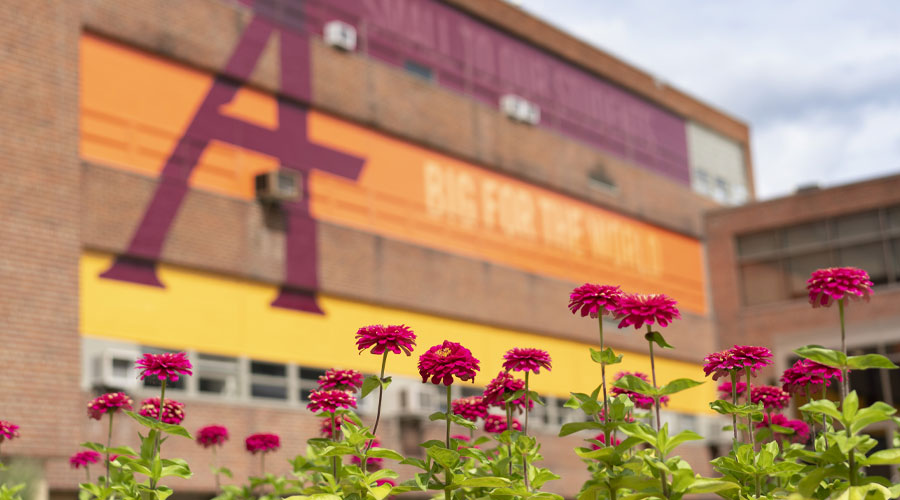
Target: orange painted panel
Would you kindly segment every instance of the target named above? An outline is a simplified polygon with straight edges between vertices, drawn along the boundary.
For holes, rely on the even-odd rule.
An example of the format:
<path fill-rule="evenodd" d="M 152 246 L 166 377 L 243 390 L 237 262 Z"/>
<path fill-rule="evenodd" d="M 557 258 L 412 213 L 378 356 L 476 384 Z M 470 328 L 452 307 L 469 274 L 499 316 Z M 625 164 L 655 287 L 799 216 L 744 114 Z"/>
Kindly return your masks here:
<path fill-rule="evenodd" d="M 626 290 L 645 293 L 660 292 L 674 296 L 687 311 L 706 312 L 705 284 L 701 242 L 429 150 L 323 114 L 309 112 L 310 141 L 367 159 L 361 177 L 355 182 L 314 170 L 310 177 L 311 208 L 315 218 L 539 274 L 570 280 L 621 284 Z M 87 34 L 81 39 L 81 154 L 86 159 L 154 176 L 158 174 L 212 82 L 208 74 Z M 252 175 L 279 167 L 274 158 L 218 141 L 207 148 L 191 178 L 191 186 L 246 199 L 253 198 Z M 220 111 L 265 127 L 277 128 L 277 109 L 274 97 L 245 87 Z"/>

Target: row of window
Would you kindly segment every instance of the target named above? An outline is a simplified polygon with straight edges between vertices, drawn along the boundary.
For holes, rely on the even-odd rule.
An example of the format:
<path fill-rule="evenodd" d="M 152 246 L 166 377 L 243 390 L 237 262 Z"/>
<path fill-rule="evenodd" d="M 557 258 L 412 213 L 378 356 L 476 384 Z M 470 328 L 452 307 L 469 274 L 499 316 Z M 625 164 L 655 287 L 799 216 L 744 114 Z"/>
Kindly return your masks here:
<path fill-rule="evenodd" d="M 851 266 L 866 269 L 875 285 L 894 283 L 900 279 L 900 206 L 894 206 L 837 217 L 822 219 L 792 226 L 737 236 L 737 255 L 740 265 L 743 301 L 746 306 L 781 301 L 806 296 L 806 281 L 815 269 L 839 266 Z"/>

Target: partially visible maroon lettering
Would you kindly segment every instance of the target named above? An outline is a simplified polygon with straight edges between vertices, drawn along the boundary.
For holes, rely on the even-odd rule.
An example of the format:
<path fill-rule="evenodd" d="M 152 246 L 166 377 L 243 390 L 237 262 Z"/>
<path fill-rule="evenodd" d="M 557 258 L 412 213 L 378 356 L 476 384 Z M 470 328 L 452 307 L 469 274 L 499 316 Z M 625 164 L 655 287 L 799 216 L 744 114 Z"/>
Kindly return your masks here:
<path fill-rule="evenodd" d="M 303 196 L 301 201 L 286 203 L 283 208 L 287 221 L 284 281 L 279 295 L 271 305 L 318 313 L 322 312 L 314 299 L 317 288 L 316 225 L 309 212 L 308 174 L 314 168 L 350 179 L 358 179 L 364 160 L 308 141 L 306 108 L 292 99 L 308 100 L 310 91 L 308 38 L 296 32 L 277 28 L 271 23 L 258 16 L 248 24 L 222 73 L 226 75 L 216 78 L 189 125 L 162 169 L 156 190 L 124 255 L 118 256 L 112 266 L 100 276 L 107 278 L 163 287 L 156 273 L 156 263 L 161 256 L 166 237 L 188 191 L 188 180 L 202 153 L 213 139 L 256 151 L 278 158 L 282 168 L 298 171 L 302 176 Z M 293 98 L 278 97 L 279 128 L 272 130 L 221 114 L 219 108 L 234 98 L 243 81 L 250 76 L 270 37 L 277 33 L 280 37 L 281 94 Z"/>

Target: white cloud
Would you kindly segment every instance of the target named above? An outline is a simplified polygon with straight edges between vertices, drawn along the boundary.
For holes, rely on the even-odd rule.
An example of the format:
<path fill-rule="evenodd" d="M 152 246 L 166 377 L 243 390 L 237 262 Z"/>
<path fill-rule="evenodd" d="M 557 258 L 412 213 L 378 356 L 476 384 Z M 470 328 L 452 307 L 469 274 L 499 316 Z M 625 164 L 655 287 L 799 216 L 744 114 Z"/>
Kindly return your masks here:
<path fill-rule="evenodd" d="M 753 135 L 754 164 L 758 195 L 765 197 L 788 194 L 801 184 L 818 183 L 827 185 L 900 172 L 900 21 L 900 11 L 892 0 L 845 2 L 837 0 L 802 0 L 787 2 L 772 0 L 718 2 L 713 0 L 521 0 L 522 7 L 568 31 L 656 75 L 679 88 L 749 122 Z"/>

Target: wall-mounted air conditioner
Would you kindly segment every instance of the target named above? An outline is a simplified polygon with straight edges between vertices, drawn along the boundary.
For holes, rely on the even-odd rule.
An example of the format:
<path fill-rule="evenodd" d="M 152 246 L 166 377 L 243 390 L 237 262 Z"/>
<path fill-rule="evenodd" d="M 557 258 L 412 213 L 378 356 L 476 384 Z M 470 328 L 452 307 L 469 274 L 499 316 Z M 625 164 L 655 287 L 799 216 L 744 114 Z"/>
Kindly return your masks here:
<path fill-rule="evenodd" d="M 420 380 L 406 379 L 394 379 L 389 390 L 385 394 L 385 400 L 382 411 L 387 415 L 406 416 L 421 416 L 426 417 L 435 412 L 440 411 L 443 396 L 432 383 L 423 384 Z"/>
<path fill-rule="evenodd" d="M 109 389 L 129 390 L 136 388 L 139 383 L 134 366 L 135 361 L 142 356 L 138 350 L 119 348 L 106 348 L 94 355 L 92 362 L 91 386 Z"/>
<path fill-rule="evenodd" d="M 301 198 L 302 186 L 302 179 L 299 173 L 287 170 L 276 170 L 260 174 L 255 177 L 255 190 L 257 199 L 267 202 L 281 202 L 296 201 Z"/>
<path fill-rule="evenodd" d="M 507 116 L 514 120 L 533 125 L 537 125 L 540 121 L 540 110 L 539 106 L 519 96 L 512 94 L 506 94 L 501 97 L 500 102 L 501 111 Z"/>
<path fill-rule="evenodd" d="M 355 51 L 357 42 L 357 33 L 355 28 L 351 25 L 342 21 L 334 20 L 324 24 L 323 34 L 323 38 L 326 44 L 347 51 Z"/>

